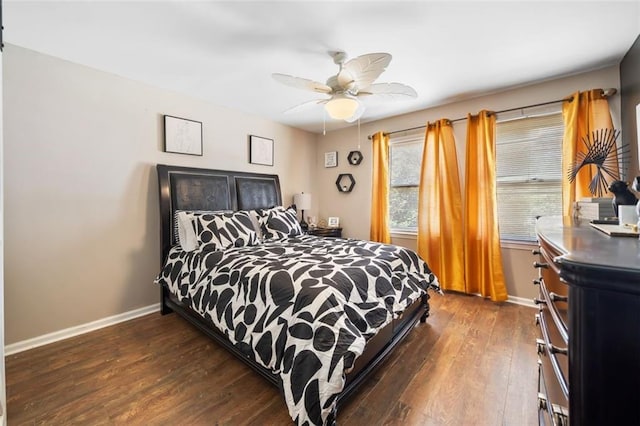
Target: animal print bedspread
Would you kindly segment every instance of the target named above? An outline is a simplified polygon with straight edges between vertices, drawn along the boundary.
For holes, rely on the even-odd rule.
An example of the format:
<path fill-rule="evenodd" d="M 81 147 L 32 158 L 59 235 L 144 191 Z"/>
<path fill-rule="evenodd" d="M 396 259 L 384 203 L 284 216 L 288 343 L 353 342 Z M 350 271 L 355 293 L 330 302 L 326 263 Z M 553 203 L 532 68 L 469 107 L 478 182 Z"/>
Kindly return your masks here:
<path fill-rule="evenodd" d="M 156 282 L 166 286 L 180 299 L 213 323 L 241 350 L 262 365 L 280 375 L 289 412 L 297 425 L 335 423 L 336 400 L 345 383 L 345 372 L 353 367 L 355 359 L 363 352 L 366 341 L 430 288 L 439 292 L 439 283 L 424 261 L 412 251 L 399 247 L 363 241 L 302 236 L 250 247 L 229 248 L 224 251 L 186 252 L 175 246 Z"/>

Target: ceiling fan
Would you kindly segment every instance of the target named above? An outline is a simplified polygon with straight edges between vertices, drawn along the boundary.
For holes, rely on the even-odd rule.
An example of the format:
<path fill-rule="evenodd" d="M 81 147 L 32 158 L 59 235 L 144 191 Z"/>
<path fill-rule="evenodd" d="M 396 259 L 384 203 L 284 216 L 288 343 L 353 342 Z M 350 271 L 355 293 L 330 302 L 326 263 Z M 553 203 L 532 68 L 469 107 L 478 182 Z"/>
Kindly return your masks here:
<path fill-rule="evenodd" d="M 325 84 L 312 80 L 279 73 L 271 74 L 275 80 L 286 85 L 330 96 L 328 98 L 312 100 L 288 109 L 285 113 L 293 112 L 312 104 L 324 104 L 327 112 L 333 118 L 353 122 L 359 119 L 364 112 L 365 108 L 360 99 L 371 96 L 382 96 L 390 98 L 417 97 L 417 93 L 412 87 L 399 83 L 373 83 L 390 63 L 392 56 L 387 53 L 374 53 L 362 55 L 345 62 L 347 57 L 344 51 L 330 51 L 329 53 L 333 60 L 339 67 L 338 73 L 328 78 Z"/>

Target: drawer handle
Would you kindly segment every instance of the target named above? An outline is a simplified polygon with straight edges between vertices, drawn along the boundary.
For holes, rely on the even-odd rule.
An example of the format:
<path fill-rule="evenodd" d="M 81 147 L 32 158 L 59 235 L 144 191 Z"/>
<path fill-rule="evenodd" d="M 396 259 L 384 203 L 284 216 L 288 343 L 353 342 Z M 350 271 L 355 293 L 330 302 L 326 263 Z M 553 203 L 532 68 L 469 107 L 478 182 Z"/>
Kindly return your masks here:
<path fill-rule="evenodd" d="M 533 255 L 540 255 L 541 253 L 542 252 L 538 249 L 533 249 L 532 252 Z"/>
<path fill-rule="evenodd" d="M 551 404 L 552 406 L 552 413 L 555 420 L 555 424 L 559 426 L 569 426 L 568 413 L 568 409 L 559 405 L 555 404 Z"/>
<path fill-rule="evenodd" d="M 536 305 L 540 305 L 541 304 L 546 305 L 547 303 L 546 301 L 541 299 L 535 298 L 534 297 L 533 301 Z"/>
<path fill-rule="evenodd" d="M 566 348 L 561 348 L 549 343 L 548 345 L 549 351 L 553 354 L 557 354 L 568 355 L 568 349 Z"/>
<path fill-rule="evenodd" d="M 555 301 L 568 302 L 568 297 L 566 296 L 559 295 L 553 292 L 551 292 L 550 291 L 549 296 L 552 301 Z"/>
<path fill-rule="evenodd" d="M 539 392 L 538 395 L 538 409 L 541 410 L 547 411 L 547 399 L 545 394 Z"/>
<path fill-rule="evenodd" d="M 533 264 L 534 268 L 541 268 L 548 269 L 549 267 L 550 266 L 546 263 L 543 263 L 536 261 Z"/>
<path fill-rule="evenodd" d="M 541 339 L 536 339 L 536 351 L 538 355 L 543 355 L 545 351 L 545 342 Z M 537 324 L 539 324 L 538 318 L 536 318 Z"/>
<path fill-rule="evenodd" d="M 540 285 L 541 281 L 539 278 L 537 279 L 533 279 L 533 285 Z"/>

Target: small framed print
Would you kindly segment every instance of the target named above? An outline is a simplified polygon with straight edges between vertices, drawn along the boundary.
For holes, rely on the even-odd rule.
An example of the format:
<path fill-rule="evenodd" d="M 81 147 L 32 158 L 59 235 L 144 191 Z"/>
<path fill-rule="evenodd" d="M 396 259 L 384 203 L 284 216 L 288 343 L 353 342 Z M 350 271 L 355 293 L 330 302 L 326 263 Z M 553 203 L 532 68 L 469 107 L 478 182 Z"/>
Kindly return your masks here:
<path fill-rule="evenodd" d="M 339 226 L 339 217 L 328 217 L 327 222 L 327 226 L 330 228 L 338 228 Z"/>
<path fill-rule="evenodd" d="M 249 135 L 249 163 L 256 164 L 273 166 L 274 157 L 273 148 L 274 143 L 273 139 L 270 139 L 253 135 Z"/>
<path fill-rule="evenodd" d="M 337 151 L 333 151 L 329 152 L 325 152 L 324 161 L 324 167 L 327 168 L 333 167 L 337 167 L 338 163 L 338 155 Z"/>
<path fill-rule="evenodd" d="M 202 123 L 197 121 L 166 115 L 164 115 L 164 132 L 165 152 L 202 156 L 203 154 L 203 142 Z"/>

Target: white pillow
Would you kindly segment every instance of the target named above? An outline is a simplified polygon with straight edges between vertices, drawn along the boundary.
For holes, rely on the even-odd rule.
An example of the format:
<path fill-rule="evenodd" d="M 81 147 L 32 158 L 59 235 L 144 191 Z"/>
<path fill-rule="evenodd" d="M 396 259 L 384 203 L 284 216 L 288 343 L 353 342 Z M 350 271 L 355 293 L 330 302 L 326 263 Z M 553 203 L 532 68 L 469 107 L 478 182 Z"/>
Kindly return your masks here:
<path fill-rule="evenodd" d="M 185 251 L 194 251 L 199 247 L 196 234 L 193 220 L 194 216 L 193 213 L 189 213 L 182 211 L 177 212 L 178 232 L 178 239 L 182 249 Z"/>
<path fill-rule="evenodd" d="M 258 242 L 262 242 L 263 238 L 262 229 L 260 222 L 260 217 L 261 217 L 259 212 L 255 210 L 251 210 L 250 212 L 249 210 L 249 216 L 251 220 L 253 227 L 257 234 Z"/>

